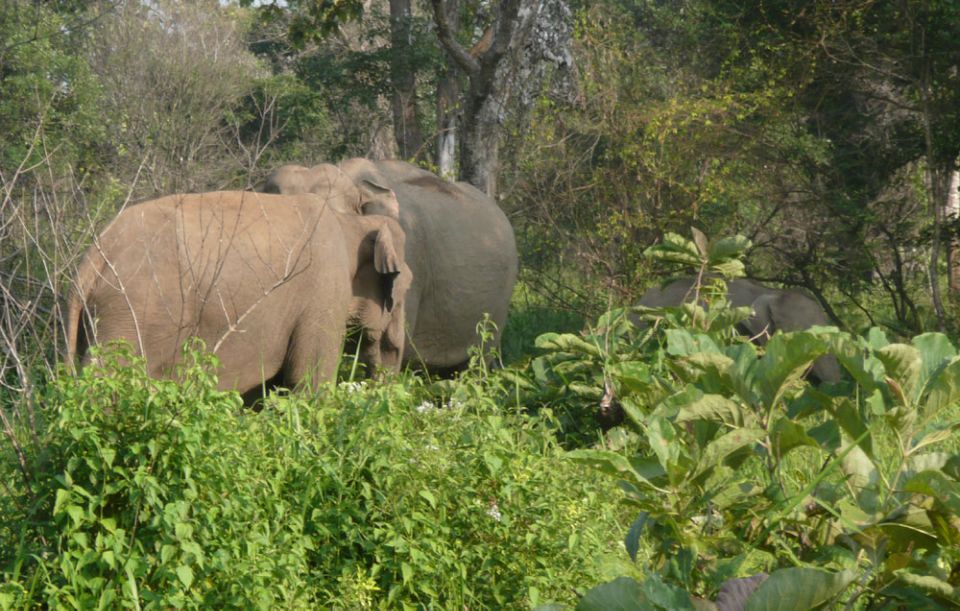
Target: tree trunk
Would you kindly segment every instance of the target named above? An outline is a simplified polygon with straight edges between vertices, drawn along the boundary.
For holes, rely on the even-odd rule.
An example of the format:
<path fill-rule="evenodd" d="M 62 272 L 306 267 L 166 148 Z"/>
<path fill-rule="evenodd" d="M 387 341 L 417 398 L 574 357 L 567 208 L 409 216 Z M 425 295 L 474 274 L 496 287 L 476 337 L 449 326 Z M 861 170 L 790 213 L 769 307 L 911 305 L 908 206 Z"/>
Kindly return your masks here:
<path fill-rule="evenodd" d="M 500 130 L 495 111 L 492 107 L 494 100 L 481 92 L 474 91 L 473 82 L 468 93 L 461 125 L 460 171 L 461 179 L 468 182 L 492 197 L 497 197 L 497 177 L 499 166 L 499 140 Z"/>
<path fill-rule="evenodd" d="M 410 0 L 390 0 L 391 60 L 392 106 L 395 136 L 400 157 L 404 159 L 422 159 L 424 153 L 422 132 L 416 102 L 416 67 L 411 64 L 412 50 L 412 17 Z"/>
<path fill-rule="evenodd" d="M 436 122 L 437 126 L 436 163 L 440 176 L 450 180 L 456 178 L 456 161 L 459 103 L 461 87 L 458 69 L 454 62 L 448 60 L 444 69 L 438 77 L 437 90 Z M 460 22 L 460 0 L 447 0 L 447 13 L 450 27 L 455 31 L 459 30 Z"/>
<path fill-rule="evenodd" d="M 960 262 L 957 261 L 958 245 L 952 231 L 950 231 L 945 245 L 948 268 L 948 292 L 950 300 L 957 300 L 960 296 Z M 950 229 L 956 228 L 956 222 L 960 213 L 960 194 L 958 190 L 960 186 L 960 171 L 953 169 L 950 174 L 943 217 Z"/>
<path fill-rule="evenodd" d="M 510 44 L 521 0 L 502 0 L 496 4 L 496 19 L 484 38 L 489 41 L 468 52 L 456 39 L 448 16 L 451 12 L 449 3 L 445 4 L 442 0 L 431 0 L 438 37 L 450 57 L 465 73 L 469 83 L 463 106 L 463 114 L 460 127 L 460 177 L 493 197 L 496 193 L 496 181 L 500 128 L 499 116 L 505 101 L 495 94 L 497 69 Z"/>

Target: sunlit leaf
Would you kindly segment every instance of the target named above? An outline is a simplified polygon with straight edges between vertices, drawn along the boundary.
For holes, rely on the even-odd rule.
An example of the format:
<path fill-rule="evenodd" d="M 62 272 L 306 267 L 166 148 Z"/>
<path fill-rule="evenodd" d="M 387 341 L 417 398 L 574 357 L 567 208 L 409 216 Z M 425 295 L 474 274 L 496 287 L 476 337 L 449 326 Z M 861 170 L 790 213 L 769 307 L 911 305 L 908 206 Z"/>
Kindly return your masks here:
<path fill-rule="evenodd" d="M 887 377 L 894 381 L 896 385 L 901 391 L 900 400 L 907 402 L 914 396 L 921 370 L 922 363 L 919 351 L 916 347 L 904 344 L 891 344 L 875 351 L 875 355 L 883 363 Z"/>
<path fill-rule="evenodd" d="M 938 414 L 945 409 L 960 402 L 960 358 L 954 358 L 937 371 L 932 373 L 933 377 L 928 381 L 926 388 L 927 392 L 923 407 L 924 415 L 932 416 Z"/>
<path fill-rule="evenodd" d="M 790 452 L 792 449 L 803 446 L 808 446 L 820 449 L 820 445 L 815 439 L 808 435 L 806 429 L 801 425 L 785 417 L 776 420 L 772 426 L 770 436 L 776 452 L 779 456 L 783 456 Z"/>
<path fill-rule="evenodd" d="M 695 479 L 701 475 L 718 466 L 724 459 L 740 449 L 751 446 L 766 436 L 766 431 L 759 428 L 741 428 L 729 432 L 712 441 L 701 454 L 696 468 L 690 479 Z"/>
<path fill-rule="evenodd" d="M 640 583 L 630 577 L 619 577 L 611 582 L 594 587 L 580 600 L 576 608 L 577 611 L 648 611 L 651 607 L 651 602 L 646 598 Z"/>
<path fill-rule="evenodd" d="M 703 420 L 718 421 L 734 426 L 743 426 L 745 419 L 744 415 L 745 411 L 741 405 L 721 395 L 709 394 L 700 397 L 685 407 L 681 408 L 677 414 L 675 420 L 678 424 L 690 421 Z"/>
<path fill-rule="evenodd" d="M 835 573 L 809 568 L 795 567 L 774 571 L 756 590 L 748 599 L 745 609 L 749 611 L 807 611 L 827 602 L 842 592 L 857 576 L 857 572 L 849 569 Z"/>
<path fill-rule="evenodd" d="M 539 349 L 579 353 L 582 353 L 593 356 L 601 356 L 601 350 L 594 344 L 586 341 L 577 335 L 568 333 L 562 334 L 552 332 L 543 334 L 537 337 L 535 341 L 535 346 Z"/>
<path fill-rule="evenodd" d="M 606 450 L 578 449 L 567 453 L 567 458 L 590 466 L 603 472 L 611 475 L 623 477 L 635 485 L 660 490 L 635 470 L 628 459 L 620 454 Z"/>
<path fill-rule="evenodd" d="M 960 483 L 949 479 L 943 472 L 927 470 L 915 474 L 908 478 L 903 486 L 903 490 L 921 494 L 932 497 L 946 507 L 955 514 L 960 514 Z"/>
<path fill-rule="evenodd" d="M 826 352 L 826 343 L 820 338 L 808 332 L 787 333 L 778 333 L 766 344 L 765 353 L 754 368 L 755 384 L 759 391 L 759 395 L 764 405 L 769 408 L 778 400 L 785 390 L 799 380 L 814 361 Z"/>

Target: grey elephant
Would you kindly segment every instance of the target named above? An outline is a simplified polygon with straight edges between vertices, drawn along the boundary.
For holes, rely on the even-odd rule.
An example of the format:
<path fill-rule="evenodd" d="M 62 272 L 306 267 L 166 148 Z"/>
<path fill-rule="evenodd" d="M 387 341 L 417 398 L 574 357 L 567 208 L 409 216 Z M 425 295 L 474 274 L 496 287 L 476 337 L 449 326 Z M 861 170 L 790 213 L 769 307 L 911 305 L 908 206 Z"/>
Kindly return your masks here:
<path fill-rule="evenodd" d="M 269 174 L 259 190 L 265 193 L 293 195 L 310 193 L 318 195 L 339 212 L 359 214 L 381 214 L 395 219 L 399 217 L 399 206 L 393 193 L 387 188 L 367 180 L 355 181 L 336 165 L 323 163 L 310 167 L 293 164 L 288 164 L 278 167 Z M 362 209 L 364 205 L 375 202 L 376 211 Z"/>
<path fill-rule="evenodd" d="M 754 314 L 737 328 L 740 332 L 754 339 L 756 343 L 763 345 L 772 334 L 779 330 L 784 332 L 804 330 L 816 325 L 831 325 L 830 319 L 817 301 L 802 291 L 777 289 L 744 279 L 736 279 L 728 282 L 728 299 L 733 307 L 751 306 Z M 676 306 L 693 299 L 694 277 L 677 279 L 662 288 L 655 287 L 645 291 L 638 304 L 649 307 Z M 841 369 L 834 356 L 825 356 L 814 362 L 810 374 L 821 382 L 838 382 L 841 378 Z"/>
<path fill-rule="evenodd" d="M 169 196 L 132 206 L 121 212 L 90 248 L 78 270 L 68 309 L 67 363 L 89 362 L 88 345 L 126 338 L 145 359 L 151 377 L 172 377 L 183 340 L 199 336 L 220 359 L 219 385 L 223 390 L 254 391 L 267 379 L 290 386 L 319 384 L 334 377 L 346 332 L 351 325 L 363 329 L 364 360 L 370 368 L 398 369 L 404 346 L 404 299 L 412 277 L 404 258 L 405 234 L 393 218 L 339 213 L 318 195 L 281 196 L 246 192 L 217 192 Z"/>
<path fill-rule="evenodd" d="M 518 269 L 518 258 L 513 230 L 506 216 L 492 199 L 467 183 L 446 181 L 429 172 L 402 161 L 371 161 L 360 157 L 341 161 L 339 168 L 361 189 L 361 213 L 396 216 L 406 235 L 406 259 L 414 276 L 406 300 L 407 340 L 405 361 L 434 372 L 450 372 L 462 368 L 469 359 L 469 348 L 478 344 L 476 327 L 486 313 L 502 332 Z M 282 192 L 293 192 L 295 185 L 280 184 L 275 178 L 272 182 Z M 499 332 L 493 343 L 499 345 Z"/>

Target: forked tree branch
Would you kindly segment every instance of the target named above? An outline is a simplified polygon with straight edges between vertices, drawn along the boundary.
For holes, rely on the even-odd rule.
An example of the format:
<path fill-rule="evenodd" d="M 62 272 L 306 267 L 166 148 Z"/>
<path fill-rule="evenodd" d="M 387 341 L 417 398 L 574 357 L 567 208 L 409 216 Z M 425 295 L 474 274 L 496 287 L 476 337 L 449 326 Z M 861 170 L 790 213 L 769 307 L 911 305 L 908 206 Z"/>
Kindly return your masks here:
<path fill-rule="evenodd" d="M 436 28 L 438 37 L 443 47 L 462 70 L 472 77 L 480 72 L 480 63 L 464 47 L 459 44 L 453 35 L 447 18 L 443 0 L 431 0 Z"/>

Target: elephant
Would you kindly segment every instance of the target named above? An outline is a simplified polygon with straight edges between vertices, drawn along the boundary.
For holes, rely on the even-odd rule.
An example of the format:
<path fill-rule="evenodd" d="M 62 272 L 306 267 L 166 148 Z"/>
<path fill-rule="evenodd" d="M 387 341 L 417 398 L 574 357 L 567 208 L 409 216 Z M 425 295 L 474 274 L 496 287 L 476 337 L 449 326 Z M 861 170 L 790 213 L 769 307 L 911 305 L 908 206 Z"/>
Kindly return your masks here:
<path fill-rule="evenodd" d="M 309 168 L 301 165 L 289 164 L 278 167 L 267 176 L 260 190 L 265 193 L 293 195 L 311 193 L 319 195 L 338 211 L 344 213 L 365 214 L 379 214 L 396 219 L 399 217 L 399 206 L 393 193 L 388 189 L 369 181 L 363 180 L 357 183 L 336 165 L 322 163 Z M 377 202 L 378 212 L 364 212 L 363 205 L 372 202 Z"/>
<path fill-rule="evenodd" d="M 373 161 L 362 158 L 353 158 L 340 162 L 340 170 L 352 179 L 361 191 L 360 209 L 364 215 L 377 214 L 397 218 L 406 235 L 406 260 L 414 276 L 406 301 L 407 345 L 404 353 L 406 363 L 441 375 L 461 370 L 469 360 L 469 349 L 479 343 L 476 327 L 487 313 L 498 329 L 492 344 L 498 347 L 518 271 L 518 258 L 514 233 L 511 224 L 494 200 L 467 183 L 446 181 L 432 173 L 405 162 L 393 160 Z M 292 192 L 296 185 L 277 184 L 281 192 Z"/>
<path fill-rule="evenodd" d="M 786 332 L 803 330 L 816 325 L 831 325 L 830 319 L 817 301 L 802 291 L 777 289 L 744 279 L 735 279 L 728 282 L 728 299 L 733 307 L 751 306 L 753 315 L 738 326 L 738 331 L 752 338 L 757 344 L 762 345 L 778 330 Z M 662 288 L 655 287 L 647 290 L 639 301 L 639 305 L 650 307 L 677 306 L 686 301 L 690 301 L 693 295 L 692 290 L 695 281 L 694 277 L 686 277 L 674 281 Z M 811 376 L 822 382 L 839 382 L 841 378 L 841 369 L 834 356 L 827 355 L 816 360 L 811 369 Z"/>
<path fill-rule="evenodd" d="M 361 357 L 370 369 L 397 370 L 403 357 L 405 296 L 412 277 L 405 259 L 405 235 L 395 219 L 339 213 L 322 198 L 312 194 L 290 196 L 230 191 L 166 196 L 125 208 L 103 231 L 80 263 L 68 307 L 67 366 L 90 363 L 89 345 L 123 338 L 132 343 L 136 354 L 144 356 L 151 377 L 175 377 L 182 341 L 196 335 L 219 357 L 218 384 L 220 389 L 235 389 L 242 394 L 259 390 L 265 381 L 278 381 L 289 387 L 308 386 L 314 388 L 335 376 L 348 326 L 361 328 L 364 338 Z"/>

